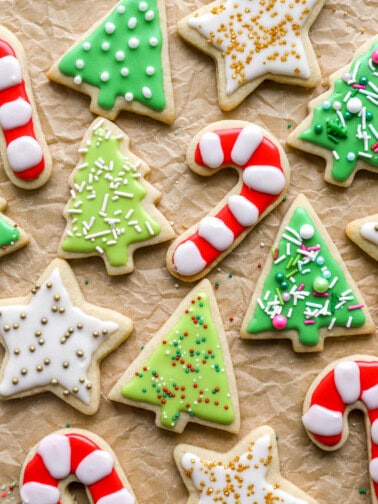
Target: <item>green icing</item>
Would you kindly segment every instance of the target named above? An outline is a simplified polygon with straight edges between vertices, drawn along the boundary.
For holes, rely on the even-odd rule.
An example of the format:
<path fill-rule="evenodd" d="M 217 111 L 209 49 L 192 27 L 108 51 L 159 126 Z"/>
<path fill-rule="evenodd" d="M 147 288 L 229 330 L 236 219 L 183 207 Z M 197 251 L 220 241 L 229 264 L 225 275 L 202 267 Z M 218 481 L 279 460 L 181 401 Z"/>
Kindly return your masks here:
<path fill-rule="evenodd" d="M 278 252 L 278 258 L 273 261 L 272 267 L 265 281 L 262 292 L 252 318 L 247 327 L 247 331 L 251 334 L 274 330 L 278 333 L 289 330 L 297 330 L 300 342 L 305 345 L 316 345 L 319 341 L 319 329 L 323 327 L 346 326 L 350 321 L 350 327 L 357 327 L 365 324 L 365 316 L 361 308 L 348 311 L 348 306 L 355 306 L 359 304 L 358 300 L 348 284 L 338 263 L 332 256 L 328 248 L 307 212 L 303 207 L 297 207 L 277 246 Z M 305 223 L 312 226 L 314 231 L 313 238 L 302 240 L 306 248 L 320 246 L 320 250 L 307 251 L 285 238 L 299 239 L 291 230 L 299 234 L 301 228 Z M 280 313 L 287 318 L 287 326 L 282 329 L 274 329 L 272 322 L 277 306 Z M 327 296 L 314 295 L 314 283 L 318 288 L 325 283 Z M 312 257 L 298 253 L 298 248 L 306 254 L 312 253 Z M 290 293 L 290 301 L 282 299 Z M 305 320 L 315 323 L 306 325 Z M 289 255 L 287 248 L 289 243 L 290 249 Z M 289 277 L 294 272 L 292 277 L 293 281 Z M 285 260 L 280 259 L 286 255 Z"/>
<path fill-rule="evenodd" d="M 65 54 L 59 63 L 59 68 L 62 73 L 73 78 L 79 88 L 82 81 L 99 88 L 98 103 L 103 109 L 112 109 L 118 96 L 124 97 L 128 101 L 135 100 L 150 108 L 159 111 L 163 110 L 166 104 L 163 85 L 162 46 L 162 31 L 160 26 L 159 13 L 156 0 L 122 0 L 104 21 L 79 44 L 75 46 Z"/>
<path fill-rule="evenodd" d="M 4 219 L 0 217 L 0 247 L 6 247 L 12 244 L 20 238 L 20 231 L 15 225 L 10 223 Z"/>
<path fill-rule="evenodd" d="M 378 64 L 373 62 L 371 58 L 373 51 L 378 49 L 378 41 L 365 54 L 354 60 L 349 71 L 341 78 L 335 81 L 334 91 L 330 97 L 320 105 L 314 108 L 311 127 L 299 135 L 300 139 L 316 144 L 333 151 L 333 161 L 331 174 L 334 179 L 341 182 L 346 180 L 352 174 L 359 159 L 378 167 L 378 130 L 377 126 L 378 112 Z"/>
<path fill-rule="evenodd" d="M 133 243 L 145 241 L 160 233 L 160 226 L 148 214 L 141 203 L 147 192 L 138 180 L 141 175 L 138 171 L 138 167 L 122 154 L 119 147 L 119 140 L 109 130 L 99 127 L 94 131 L 83 160 L 74 177 L 74 195 L 69 204 L 68 213 L 71 222 L 67 231 L 67 235 L 62 244 L 62 249 L 69 252 L 88 254 L 97 252 L 105 254 L 111 266 L 120 268 L 128 263 L 128 246 Z"/>
<path fill-rule="evenodd" d="M 207 294 L 200 292 L 184 312 L 175 326 L 171 328 L 166 336 L 129 383 L 123 386 L 122 393 L 125 397 L 136 401 L 155 405 L 161 408 L 160 420 L 162 425 L 171 428 L 175 426 L 181 412 L 206 420 L 228 425 L 234 421 L 235 416 L 230 396 L 228 380 L 216 327 L 212 318 Z"/>

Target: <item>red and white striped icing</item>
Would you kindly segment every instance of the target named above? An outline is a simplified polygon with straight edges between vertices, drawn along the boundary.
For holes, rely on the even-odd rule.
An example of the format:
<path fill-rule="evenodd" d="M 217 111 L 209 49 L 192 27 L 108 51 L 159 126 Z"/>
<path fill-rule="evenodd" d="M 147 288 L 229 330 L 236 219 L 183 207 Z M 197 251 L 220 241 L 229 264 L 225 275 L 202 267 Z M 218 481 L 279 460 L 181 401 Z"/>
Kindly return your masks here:
<path fill-rule="evenodd" d="M 45 163 L 43 149 L 35 133 L 33 122 L 33 109 L 25 85 L 22 62 L 17 54 L 8 42 L 0 38 L 0 124 L 6 144 L 6 154 L 9 165 L 15 176 L 24 181 L 32 181 L 38 178 L 45 168 Z"/>
<path fill-rule="evenodd" d="M 312 435 L 317 444 L 326 449 L 339 448 L 346 440 L 348 435 L 347 424 L 347 416 L 351 409 L 362 409 L 367 415 L 369 430 L 368 434 L 371 450 L 371 457 L 369 466 L 370 474 L 376 498 L 378 495 L 378 361 L 366 356 L 353 356 L 334 363 L 331 369 L 327 368 L 316 379 L 306 402 L 308 405 L 302 419 L 305 427 Z"/>
<path fill-rule="evenodd" d="M 250 227 L 256 224 L 262 215 L 275 200 L 280 197 L 286 185 L 286 177 L 282 167 L 280 153 L 278 146 L 265 136 L 262 131 L 257 125 L 249 124 L 242 128 L 226 128 L 206 132 L 201 136 L 195 149 L 193 160 L 187 160 L 211 171 L 230 166 L 241 170 L 242 182 L 239 192 L 231 191 L 226 198 L 228 203 L 217 212 L 211 212 L 199 222 L 194 233 L 177 244 L 172 256 L 172 264 L 175 271 L 180 275 L 189 276 L 197 274 L 209 267 L 226 251 L 232 248 L 236 239 Z"/>
<path fill-rule="evenodd" d="M 23 504 L 60 504 L 62 496 L 58 484 L 73 474 L 75 480 L 85 485 L 89 496 L 94 504 L 135 504 L 135 498 L 124 486 L 121 475 L 116 471 L 114 457 L 111 452 L 101 448 L 89 437 L 77 432 L 73 431 L 65 434 L 59 433 L 51 434 L 43 439 L 37 447 L 35 454 L 24 467 L 20 489 L 20 493 Z"/>

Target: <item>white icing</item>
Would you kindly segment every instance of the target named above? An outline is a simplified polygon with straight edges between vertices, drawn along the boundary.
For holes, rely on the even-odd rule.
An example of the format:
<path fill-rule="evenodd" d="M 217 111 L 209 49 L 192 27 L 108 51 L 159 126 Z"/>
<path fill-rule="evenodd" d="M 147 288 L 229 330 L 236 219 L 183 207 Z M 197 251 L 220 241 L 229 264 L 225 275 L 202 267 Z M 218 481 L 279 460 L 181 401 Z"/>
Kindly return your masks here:
<path fill-rule="evenodd" d="M 244 166 L 249 160 L 255 151 L 261 143 L 263 139 L 263 135 L 261 129 L 256 125 L 248 125 L 242 129 L 236 140 L 231 153 L 231 158 L 234 163 L 239 166 Z"/>
<path fill-rule="evenodd" d="M 224 160 L 224 155 L 219 135 L 213 132 L 205 132 L 201 137 L 199 141 L 199 147 L 203 162 L 207 166 L 211 168 L 218 168 L 223 164 Z"/>
<path fill-rule="evenodd" d="M 372 459 L 369 465 L 369 469 L 371 477 L 375 483 L 378 483 L 378 458 L 373 458 L 375 459 Z"/>
<path fill-rule="evenodd" d="M 214 248 L 220 251 L 224 251 L 231 246 L 234 240 L 234 235 L 232 231 L 226 225 L 222 220 L 216 217 L 208 216 L 201 220 L 198 226 L 198 232 L 199 236 L 203 238 L 209 242 Z"/>
<path fill-rule="evenodd" d="M 97 501 L 97 504 L 135 504 L 135 500 L 134 496 L 129 493 L 125 488 L 121 490 L 108 495 L 101 498 Z"/>
<path fill-rule="evenodd" d="M 378 230 L 376 230 L 376 229 L 378 225 L 378 221 L 374 222 L 367 222 L 361 225 L 360 232 L 361 236 L 368 240 L 376 245 L 378 245 Z"/>
<path fill-rule="evenodd" d="M 358 365 L 353 361 L 344 361 L 336 365 L 334 372 L 335 385 L 344 403 L 351 404 L 357 401 L 360 395 L 360 391 L 361 387 L 360 382 L 360 370 Z"/>
<path fill-rule="evenodd" d="M 254 224 L 258 221 L 259 215 L 259 211 L 257 207 L 245 197 L 240 195 L 231 195 L 228 200 L 228 204 L 229 208 L 233 215 L 236 219 L 241 225 L 246 227 L 250 226 Z"/>
<path fill-rule="evenodd" d="M 13 56 L 3 56 L 5 57 L 0 58 L 0 90 L 7 89 L 19 84 L 23 81 L 22 73 L 22 69 L 20 64 L 18 60 Z"/>
<path fill-rule="evenodd" d="M 20 493 L 22 504 L 58 504 L 60 497 L 60 493 L 58 488 L 40 483 L 34 482 L 30 482 L 23 485 L 20 489 Z"/>
<path fill-rule="evenodd" d="M 374 444 L 378 445 L 378 419 L 375 419 L 371 426 L 371 437 Z"/>
<path fill-rule="evenodd" d="M 7 148 L 7 155 L 10 167 L 16 172 L 22 172 L 35 166 L 40 163 L 43 157 L 43 152 L 40 145 L 33 137 L 27 136 L 22 136 L 10 142 Z"/>
<path fill-rule="evenodd" d="M 310 77 L 310 69 L 300 31 L 307 21 L 312 9 L 319 0 L 306 0 L 299 2 L 280 2 L 279 7 L 273 10 L 269 2 L 261 4 L 260 0 L 239 0 L 236 4 L 235 0 L 225 0 L 222 4 L 223 9 L 218 9 L 200 16 L 190 18 L 188 22 L 189 26 L 197 31 L 217 49 L 221 52 L 224 59 L 226 87 L 227 94 L 231 94 L 245 83 L 270 73 L 274 74 L 292 76 L 306 79 Z M 253 33 L 251 37 L 251 16 L 256 16 L 257 20 L 253 24 Z M 267 40 L 266 47 L 261 44 L 261 40 Z M 236 71 L 237 67 L 241 69 L 240 73 Z M 233 41 L 231 45 L 231 36 Z"/>
<path fill-rule="evenodd" d="M 307 240 L 311 239 L 314 235 L 315 231 L 313 226 L 310 224 L 303 224 L 300 228 L 299 233 L 302 238 L 302 239 Z"/>
<path fill-rule="evenodd" d="M 112 455 L 108 452 L 103 450 L 95 450 L 84 458 L 77 467 L 75 474 L 79 481 L 85 485 L 92 485 L 110 474 L 113 469 L 114 463 Z"/>
<path fill-rule="evenodd" d="M 199 250 L 195 243 L 190 240 L 188 240 L 177 247 L 174 253 L 173 260 L 173 264 L 176 271 L 180 274 L 187 276 L 193 275 L 198 273 L 204 269 L 206 265 L 206 262 L 201 255 Z"/>
<path fill-rule="evenodd" d="M 334 436 L 342 433 L 343 425 L 343 417 L 341 413 L 337 411 L 330 410 L 314 403 L 302 417 L 302 421 L 306 429 L 315 434 L 325 436 Z"/>
<path fill-rule="evenodd" d="M 51 273 L 49 277 L 31 298 L 28 305 L 0 305 L 0 322 L 1 327 L 8 325 L 10 331 L 1 331 L 9 356 L 5 366 L 0 384 L 0 395 L 6 396 L 49 385 L 52 379 L 56 379 L 61 386 L 69 391 L 78 386 L 76 397 L 88 405 L 90 398 L 90 394 L 87 387 L 89 383 L 86 376 L 94 353 L 107 336 L 102 335 L 102 330 L 107 330 L 109 335 L 118 329 L 118 325 L 112 322 L 104 321 L 88 315 L 79 308 L 73 305 L 68 292 L 62 282 L 59 269 L 55 268 Z M 75 330 L 63 345 L 60 340 L 71 327 Z M 39 339 L 34 334 L 38 330 L 42 331 L 43 345 L 39 345 Z M 54 305 L 65 309 L 63 313 L 51 311 Z M 42 373 L 36 370 L 37 365 L 43 365 Z M 63 362 L 69 362 L 69 368 L 63 368 Z M 44 317 L 48 320 L 47 325 L 40 322 Z M 21 373 L 22 369 L 28 370 L 26 376 Z M 14 378 L 19 379 L 17 384 L 11 383 Z M 45 285 L 49 282 L 53 283 L 50 289 Z M 54 300 L 55 295 L 61 296 L 59 301 Z M 98 338 L 92 335 L 95 331 L 99 332 Z M 83 355 L 78 358 L 77 351 L 82 351 Z M 77 324 L 84 324 L 82 329 L 77 328 Z M 44 359 L 49 359 L 49 364 L 45 366 Z M 35 349 L 33 353 L 29 349 L 32 344 Z M 27 316 L 23 319 L 19 317 L 22 313 Z M 17 356 L 14 352 L 16 348 L 20 351 Z"/>
<path fill-rule="evenodd" d="M 362 401 L 363 401 L 368 409 L 368 410 L 372 410 L 378 408 L 378 385 L 376 385 L 364 391 L 361 396 Z"/>
<path fill-rule="evenodd" d="M 23 126 L 29 122 L 32 116 L 32 108 L 29 102 L 28 102 L 22 98 L 17 99 L 6 103 L 0 107 L 0 123 L 3 130 L 9 130 L 13 129 L 17 127 Z"/>
<path fill-rule="evenodd" d="M 42 457 L 44 464 L 52 477 L 60 480 L 65 478 L 70 474 L 71 466 L 71 446 L 68 437 L 60 434 L 53 434 L 44 438 L 39 444 L 36 452 Z"/>
<path fill-rule="evenodd" d="M 243 180 L 246 185 L 251 188 L 258 191 L 273 195 L 279 194 L 284 188 L 286 181 L 285 177 L 282 171 L 273 166 L 267 165 L 258 165 L 252 166 L 246 168 L 243 173 Z"/>
<path fill-rule="evenodd" d="M 270 467 L 273 462 L 271 449 L 272 443 L 270 435 L 264 434 L 249 446 L 249 450 L 241 454 L 237 464 L 231 464 L 225 463 L 219 459 L 219 463 L 215 464 L 211 463 L 211 470 L 209 470 L 209 462 L 192 453 L 185 453 L 180 460 L 185 471 L 189 471 L 190 477 L 197 492 L 200 504 L 214 504 L 216 495 L 219 495 L 222 503 L 227 504 L 234 504 L 238 502 L 242 504 L 276 502 L 282 504 L 308 504 L 304 500 L 296 497 L 282 488 L 277 476 L 276 468 L 270 471 Z M 235 497 L 235 492 L 231 491 L 226 493 L 225 489 L 232 487 L 237 488 L 238 498 Z M 296 493 L 292 485 L 291 492 Z M 279 464 L 275 460 L 273 464 Z M 251 489 L 254 490 L 251 496 Z"/>

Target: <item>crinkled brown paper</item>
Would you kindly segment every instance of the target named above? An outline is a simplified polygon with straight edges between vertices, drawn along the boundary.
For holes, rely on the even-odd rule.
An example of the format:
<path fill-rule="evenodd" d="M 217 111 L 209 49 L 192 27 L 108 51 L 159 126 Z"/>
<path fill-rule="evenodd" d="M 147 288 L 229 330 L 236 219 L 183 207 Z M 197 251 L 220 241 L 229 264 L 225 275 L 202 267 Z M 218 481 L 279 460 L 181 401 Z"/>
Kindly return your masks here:
<path fill-rule="evenodd" d="M 173 224 L 177 234 L 200 219 L 232 186 L 236 178 L 232 173 L 221 173 L 204 181 L 185 166 L 186 148 L 194 134 L 210 122 L 222 119 L 241 119 L 257 122 L 277 136 L 287 152 L 292 170 L 292 180 L 287 200 L 271 213 L 209 276 L 210 281 L 220 283 L 216 296 L 225 325 L 238 384 L 242 423 L 239 436 L 190 423 L 181 436 L 158 429 L 150 412 L 107 401 L 107 394 L 125 369 L 170 315 L 191 287 L 172 278 L 165 267 L 166 243 L 136 252 L 136 269 L 132 274 L 110 279 L 100 258 L 70 261 L 87 301 L 118 310 L 133 319 L 135 326 L 132 336 L 116 351 L 103 361 L 101 368 L 101 407 L 95 416 L 87 418 L 51 394 L 0 402 L 0 486 L 18 480 L 21 466 L 29 450 L 44 436 L 67 425 L 89 429 L 103 437 L 116 452 L 140 503 L 185 503 L 188 495 L 173 461 L 172 450 L 181 441 L 211 449 L 227 451 L 243 436 L 257 426 L 267 423 L 277 431 L 282 475 L 323 503 L 357 504 L 370 502 L 367 449 L 362 415 L 352 413 L 350 419 L 350 439 L 340 451 L 327 453 L 315 448 L 301 425 L 302 404 L 307 388 L 325 365 L 336 359 L 356 353 L 378 354 L 376 336 L 328 339 L 321 354 L 296 355 L 288 341 L 250 342 L 239 339 L 240 326 L 259 274 L 258 263 L 264 262 L 283 216 L 296 195 L 304 191 L 323 221 L 364 296 L 375 320 L 377 316 L 377 265 L 345 237 L 344 228 L 349 221 L 377 211 L 377 179 L 372 173 L 360 172 L 350 188 L 345 190 L 323 182 L 324 160 L 289 148 L 285 145 L 289 124 L 295 125 L 305 117 L 307 102 L 326 89 L 328 75 L 349 62 L 356 49 L 376 33 L 377 0 L 328 1 L 311 29 L 310 36 L 320 63 L 324 82 L 315 89 L 310 90 L 265 82 L 232 113 L 222 113 L 217 105 L 214 65 L 211 59 L 189 47 L 177 35 L 176 22 L 202 5 L 205 1 L 167 0 L 171 62 L 177 118 L 170 128 L 147 118 L 122 113 L 115 122 L 130 135 L 133 151 L 152 167 L 150 180 L 163 194 L 159 208 Z M 47 186 L 34 192 L 18 190 L 0 172 L 0 192 L 9 202 L 7 214 L 31 234 L 31 243 L 25 248 L 1 260 L 1 298 L 26 295 L 56 253 L 65 224 L 61 213 L 69 196 L 68 177 L 78 161 L 78 146 L 93 117 L 88 108 L 88 97 L 49 82 L 44 75 L 49 67 L 85 31 L 116 4 L 114 0 L 0 0 L 0 22 L 19 37 L 26 50 L 36 101 L 54 164 L 53 176 Z M 6 497 L 0 496 L 0 502 L 21 502 L 16 488 Z M 79 494 L 78 502 L 85 502 L 84 494 Z M 367 489 L 368 495 L 358 493 L 360 488 Z"/>

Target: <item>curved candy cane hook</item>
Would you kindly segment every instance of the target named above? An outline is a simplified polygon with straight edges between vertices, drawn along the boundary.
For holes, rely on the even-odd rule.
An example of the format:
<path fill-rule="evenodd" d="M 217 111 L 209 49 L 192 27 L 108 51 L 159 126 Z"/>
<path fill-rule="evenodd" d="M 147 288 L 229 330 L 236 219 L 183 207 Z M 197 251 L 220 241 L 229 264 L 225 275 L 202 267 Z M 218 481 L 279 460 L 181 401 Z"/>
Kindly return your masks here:
<path fill-rule="evenodd" d="M 255 225 L 279 204 L 289 185 L 290 168 L 285 154 L 277 140 L 257 125 L 243 121 L 221 121 L 212 124 L 200 131 L 194 138 L 189 146 L 187 154 L 187 163 L 191 170 L 200 175 L 209 176 L 228 166 L 238 170 L 239 180 L 235 186 L 209 214 L 175 240 L 167 251 L 167 267 L 173 275 L 185 281 L 193 281 L 203 277 L 239 244 Z"/>
<path fill-rule="evenodd" d="M 378 502 L 378 358 L 364 355 L 355 355 L 334 362 L 323 370 L 313 382 L 305 398 L 304 408 L 303 423 L 311 439 L 316 445 L 325 450 L 335 450 L 339 448 L 346 442 L 349 433 L 347 419 L 349 412 L 353 409 L 360 409 L 365 413 L 366 427 L 369 446 L 369 468 L 372 488 L 373 502 Z"/>
<path fill-rule="evenodd" d="M 65 429 L 45 437 L 32 451 L 24 463 L 20 479 L 20 493 L 23 504 L 61 504 L 68 493 L 68 485 L 74 481 L 81 483 L 86 487 L 87 494 L 91 504 L 136 504 L 135 498 L 117 459 L 111 449 L 102 439 L 87 431 L 79 429 Z"/>

